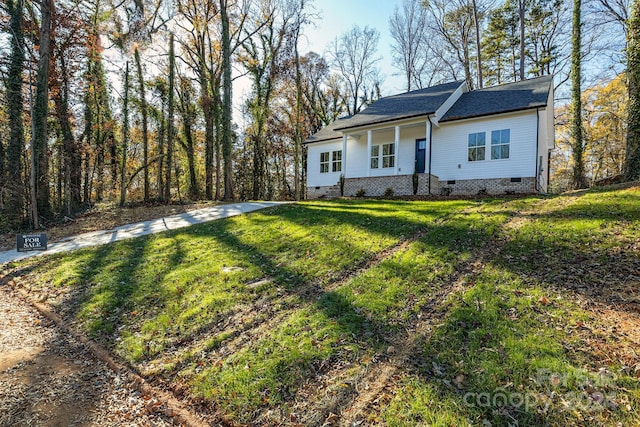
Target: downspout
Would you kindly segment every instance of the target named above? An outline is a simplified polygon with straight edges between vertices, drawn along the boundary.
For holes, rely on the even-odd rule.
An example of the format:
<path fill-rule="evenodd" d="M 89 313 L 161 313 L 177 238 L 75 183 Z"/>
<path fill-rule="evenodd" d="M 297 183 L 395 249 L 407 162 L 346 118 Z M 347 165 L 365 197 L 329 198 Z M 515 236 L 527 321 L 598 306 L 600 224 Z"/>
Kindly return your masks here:
<path fill-rule="evenodd" d="M 535 162 L 535 169 L 536 173 L 535 180 L 535 188 L 537 193 L 541 192 L 540 191 L 539 178 L 540 177 L 539 164 L 538 158 L 539 154 L 539 141 L 540 125 L 539 108 L 536 108 L 536 117 L 537 121 L 536 132 L 536 155 L 534 160 Z"/>
<path fill-rule="evenodd" d="M 428 174 L 428 195 L 431 195 L 431 186 L 432 166 L 432 150 L 433 130 L 433 126 L 430 119 L 430 116 L 427 116 L 427 120 L 429 128 L 429 151 Z"/>

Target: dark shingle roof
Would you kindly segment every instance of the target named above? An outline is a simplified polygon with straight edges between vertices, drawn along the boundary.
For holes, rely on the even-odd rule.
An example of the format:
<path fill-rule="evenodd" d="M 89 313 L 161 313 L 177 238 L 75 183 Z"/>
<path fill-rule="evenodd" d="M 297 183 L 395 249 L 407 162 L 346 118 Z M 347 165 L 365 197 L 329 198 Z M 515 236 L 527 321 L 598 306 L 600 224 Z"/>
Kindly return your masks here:
<path fill-rule="evenodd" d="M 364 110 L 348 119 L 335 129 L 339 130 L 380 123 L 401 119 L 421 116 L 434 113 L 451 95 L 463 82 L 461 81 L 456 81 L 427 88 L 387 97 L 378 100 Z"/>
<path fill-rule="evenodd" d="M 432 114 L 444 103 L 463 82 L 456 81 L 428 88 L 382 98 L 361 112 L 351 117 L 339 119 L 308 138 L 304 143 L 310 143 L 342 138 L 342 130 L 352 129 L 363 126 Z M 549 94 L 553 84 L 552 76 L 541 77 L 464 93 L 439 121 L 444 122 L 523 110 L 546 106 Z"/>
<path fill-rule="evenodd" d="M 339 118 L 327 126 L 321 129 L 309 137 L 307 139 L 304 143 L 310 143 L 342 138 L 342 133 L 335 130 L 341 126 L 353 116 L 343 118 Z"/>
<path fill-rule="evenodd" d="M 523 110 L 546 106 L 553 79 L 551 75 L 541 77 L 464 93 L 452 107 L 445 114 L 439 122 L 443 122 Z"/>

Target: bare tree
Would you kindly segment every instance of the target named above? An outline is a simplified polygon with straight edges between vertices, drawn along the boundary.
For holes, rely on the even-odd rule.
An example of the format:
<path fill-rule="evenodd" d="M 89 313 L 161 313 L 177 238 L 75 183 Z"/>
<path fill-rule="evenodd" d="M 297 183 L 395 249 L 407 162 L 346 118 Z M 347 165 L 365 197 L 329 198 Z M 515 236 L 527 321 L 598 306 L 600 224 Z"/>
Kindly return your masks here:
<path fill-rule="evenodd" d="M 624 32 L 628 37 L 628 27 L 630 7 L 630 0 L 593 0 L 591 3 L 593 12 L 601 14 L 601 16 L 605 18 L 603 21 L 605 23 L 610 22 L 619 24 L 619 25 Z"/>
<path fill-rule="evenodd" d="M 430 85 L 437 70 L 433 65 L 431 59 L 436 57 L 433 53 L 431 46 L 427 39 L 428 35 L 428 28 L 427 24 L 428 16 L 426 9 L 416 0 L 403 0 L 401 7 L 396 5 L 393 15 L 389 19 L 390 32 L 395 42 L 391 47 L 393 63 L 405 76 L 407 91 L 423 88 Z M 426 72 L 430 72 L 430 76 L 426 76 Z"/>
<path fill-rule="evenodd" d="M 221 53 L 215 27 L 220 25 L 220 15 L 217 3 L 210 0 L 178 0 L 177 4 L 180 17 L 178 24 L 183 36 L 178 38 L 184 56 L 176 58 L 183 61 L 196 77 L 200 91 L 200 105 L 203 113 L 205 125 L 205 198 L 210 199 L 219 199 L 221 195 L 221 156 L 219 130 L 219 126 L 221 111 L 221 95 L 220 91 L 222 74 Z M 214 184 L 214 162 L 216 179 Z"/>
<path fill-rule="evenodd" d="M 466 81 L 470 88 L 474 88 L 474 80 L 471 65 L 473 50 L 476 49 L 474 25 L 474 7 L 465 0 L 435 0 L 426 2 L 426 6 L 432 17 L 430 29 L 439 40 L 434 43 L 441 43 L 446 49 L 443 53 L 443 58 L 451 76 L 455 78 L 458 69 L 462 68 Z"/>
<path fill-rule="evenodd" d="M 311 22 L 311 17 L 306 11 L 312 1 L 306 0 L 294 0 L 288 5 L 295 8 L 295 20 L 292 26 L 292 34 L 290 39 L 294 49 L 295 81 L 296 90 L 294 124 L 294 200 L 300 200 L 301 196 L 301 179 L 302 137 L 303 139 L 301 126 L 302 118 L 303 91 L 302 82 L 302 73 L 300 61 L 299 45 L 299 41 L 303 25 Z"/>
<path fill-rule="evenodd" d="M 334 40 L 330 46 L 331 61 L 341 77 L 346 88 L 345 95 L 345 102 L 348 114 L 352 115 L 358 113 L 365 106 L 367 98 L 367 92 L 380 83 L 379 70 L 376 65 L 382 58 L 376 54 L 380 35 L 376 29 L 366 26 L 362 28 L 356 25 L 349 31 Z"/>

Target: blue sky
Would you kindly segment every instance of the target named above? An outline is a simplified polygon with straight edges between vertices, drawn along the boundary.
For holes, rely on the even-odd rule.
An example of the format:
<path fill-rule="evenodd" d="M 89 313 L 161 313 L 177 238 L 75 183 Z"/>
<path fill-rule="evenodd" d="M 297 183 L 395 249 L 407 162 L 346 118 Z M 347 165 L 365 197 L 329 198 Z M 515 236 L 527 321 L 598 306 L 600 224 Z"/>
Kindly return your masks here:
<path fill-rule="evenodd" d="M 379 65 L 385 78 L 383 85 L 383 94 L 388 95 L 402 92 L 404 84 L 400 77 L 391 75 L 398 72 L 392 66 L 390 45 L 392 41 L 389 31 L 388 21 L 393 12 L 396 5 L 400 5 L 402 0 L 314 0 L 313 6 L 320 17 L 312 24 L 304 28 L 304 33 L 307 39 L 307 45 L 302 41 L 301 46 L 301 53 L 312 50 L 323 55 L 327 46 L 332 40 L 349 30 L 355 25 L 362 27 L 369 26 L 377 29 L 380 34 L 380 41 L 378 45 L 378 52 L 383 58 Z"/>

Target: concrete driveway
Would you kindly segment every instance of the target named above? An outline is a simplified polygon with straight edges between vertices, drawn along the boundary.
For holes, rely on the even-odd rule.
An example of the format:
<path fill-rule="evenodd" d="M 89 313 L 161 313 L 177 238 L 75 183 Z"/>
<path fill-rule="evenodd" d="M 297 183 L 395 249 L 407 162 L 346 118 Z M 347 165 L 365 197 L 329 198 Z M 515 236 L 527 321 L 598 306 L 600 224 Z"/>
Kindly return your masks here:
<path fill-rule="evenodd" d="M 0 252 L 0 265 L 9 262 L 46 254 L 65 252 L 82 248 L 99 245 L 180 228 L 224 218 L 230 217 L 289 202 L 247 202 L 214 206 L 179 214 L 142 222 L 120 226 L 112 229 L 92 232 L 65 238 L 49 245 L 47 251 L 19 252 L 15 250 Z"/>

